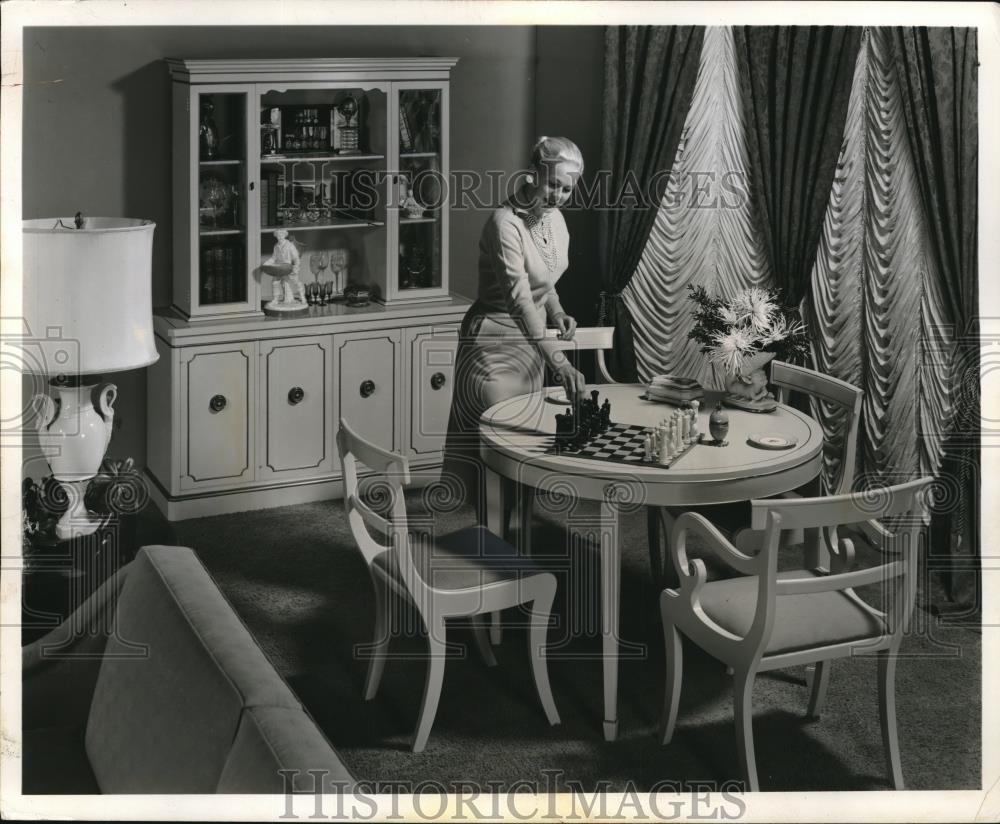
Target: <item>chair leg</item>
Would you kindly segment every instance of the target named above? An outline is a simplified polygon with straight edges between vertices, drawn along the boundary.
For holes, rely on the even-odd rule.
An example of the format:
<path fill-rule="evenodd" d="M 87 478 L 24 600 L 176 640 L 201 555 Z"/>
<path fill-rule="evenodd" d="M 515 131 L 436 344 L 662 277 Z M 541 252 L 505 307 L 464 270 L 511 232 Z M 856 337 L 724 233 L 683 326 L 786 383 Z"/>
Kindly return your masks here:
<path fill-rule="evenodd" d="M 646 507 L 647 521 L 648 547 L 651 576 L 657 586 L 661 585 L 663 578 L 663 559 L 660 536 L 660 525 L 658 508 L 653 506 Z"/>
<path fill-rule="evenodd" d="M 474 616 L 472 619 L 472 629 L 476 645 L 478 649 L 479 653 L 487 667 L 493 667 L 497 665 L 497 661 L 492 651 L 486 624 L 482 620 L 480 616 Z"/>
<path fill-rule="evenodd" d="M 755 762 L 752 722 L 752 694 L 755 678 L 755 673 L 744 671 L 738 671 L 734 680 L 734 699 L 735 721 L 738 755 L 742 774 L 748 792 L 759 791 L 759 786 Z"/>
<path fill-rule="evenodd" d="M 556 725 L 561 722 L 555 705 L 548 676 L 546 654 L 549 623 L 556 588 L 555 579 L 550 576 L 550 580 L 536 596 L 532 604 L 529 635 L 529 652 L 535 686 L 550 725 Z"/>
<path fill-rule="evenodd" d="M 816 663 L 812 671 L 811 677 L 807 678 L 810 683 L 810 696 L 806 715 L 811 718 L 819 718 L 825 702 L 829 678 L 831 661 L 821 661 Z"/>
<path fill-rule="evenodd" d="M 896 721 L 895 692 L 896 653 L 890 650 L 878 652 L 879 703 L 881 727 L 887 767 L 895 790 L 904 790 L 904 781 L 902 773 Z"/>
<path fill-rule="evenodd" d="M 425 747 L 436 713 L 442 687 L 446 660 L 445 625 L 443 620 L 427 622 L 429 648 L 428 663 L 424 691 L 412 748 L 413 752 L 421 752 Z"/>
<path fill-rule="evenodd" d="M 364 700 L 368 701 L 374 698 L 379 687 L 384 669 L 391 632 L 391 619 L 390 610 L 392 594 L 388 590 L 388 585 L 381 581 L 373 581 L 375 593 L 375 625 L 372 651 L 364 687 Z"/>
<path fill-rule="evenodd" d="M 662 717 L 661 722 L 661 743 L 665 745 L 671 742 L 677 718 L 682 682 L 683 656 L 680 634 L 674 625 L 667 619 L 665 608 L 661 607 L 664 614 L 665 657 L 666 668 L 665 691 Z"/>

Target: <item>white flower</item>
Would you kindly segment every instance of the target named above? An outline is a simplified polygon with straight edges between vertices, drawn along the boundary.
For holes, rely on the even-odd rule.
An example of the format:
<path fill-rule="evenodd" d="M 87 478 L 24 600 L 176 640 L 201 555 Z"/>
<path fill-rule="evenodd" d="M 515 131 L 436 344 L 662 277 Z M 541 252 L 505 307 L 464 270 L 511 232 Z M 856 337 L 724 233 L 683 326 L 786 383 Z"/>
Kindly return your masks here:
<path fill-rule="evenodd" d="M 736 311 L 732 307 L 725 305 L 721 305 L 718 312 L 720 318 L 726 325 L 731 327 L 735 325 L 739 322 L 740 318 Z"/>
<path fill-rule="evenodd" d="M 714 337 L 715 348 L 710 352 L 710 360 L 718 364 L 729 373 L 741 373 L 744 358 L 750 351 L 752 347 L 752 341 L 745 331 L 738 329 L 734 329 L 727 333 L 717 333 Z"/>

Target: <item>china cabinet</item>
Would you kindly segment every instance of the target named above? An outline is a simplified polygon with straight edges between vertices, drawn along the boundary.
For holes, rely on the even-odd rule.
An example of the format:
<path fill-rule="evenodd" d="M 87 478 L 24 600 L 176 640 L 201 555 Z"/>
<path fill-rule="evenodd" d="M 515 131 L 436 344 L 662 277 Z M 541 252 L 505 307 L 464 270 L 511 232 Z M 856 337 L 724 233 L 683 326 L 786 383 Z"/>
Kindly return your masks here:
<path fill-rule="evenodd" d="M 284 229 L 299 252 L 299 279 L 308 284 L 317 261 L 345 258 L 337 293 L 349 282 L 369 285 L 376 300 L 386 304 L 448 299 L 449 77 L 455 58 L 397 58 L 387 59 L 217 60 L 167 60 L 172 80 L 174 268 L 173 307 L 190 320 L 259 316 L 273 297 L 274 281 L 260 266 L 272 254 L 275 230 Z"/>
<path fill-rule="evenodd" d="M 160 361 L 148 371 L 148 476 L 154 499 L 170 520 L 334 497 L 340 492 L 340 469 L 334 441 L 337 420 L 344 415 L 368 438 L 409 455 L 417 468 L 432 472 L 440 463 L 450 404 L 458 326 L 469 302 L 448 292 L 448 81 L 454 58 L 395 58 L 391 59 L 168 60 L 173 90 L 174 271 L 172 305 L 153 316 Z M 308 301 L 289 312 L 285 284 Z M 275 253 L 279 230 L 286 243 Z"/>

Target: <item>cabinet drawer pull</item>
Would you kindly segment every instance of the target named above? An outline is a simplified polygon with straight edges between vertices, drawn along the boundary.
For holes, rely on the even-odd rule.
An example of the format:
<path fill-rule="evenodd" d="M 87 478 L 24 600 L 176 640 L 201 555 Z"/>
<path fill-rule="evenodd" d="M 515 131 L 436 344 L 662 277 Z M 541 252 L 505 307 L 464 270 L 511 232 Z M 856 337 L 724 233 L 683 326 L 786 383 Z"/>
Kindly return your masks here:
<path fill-rule="evenodd" d="M 219 412 L 226 408 L 228 402 L 225 396 L 220 394 L 215 394 L 210 401 L 210 408 L 212 412 Z"/>
<path fill-rule="evenodd" d="M 376 387 L 374 381 L 370 380 L 364 380 L 360 386 L 360 393 L 361 397 L 366 398 L 373 394 Z"/>
<path fill-rule="evenodd" d="M 436 372 L 430 379 L 430 385 L 433 390 L 439 390 L 446 384 L 446 377 L 444 373 L 440 372 Z"/>
<path fill-rule="evenodd" d="M 291 405 L 295 405 L 302 401 L 305 394 L 303 388 L 296 386 L 289 390 L 288 395 L 288 401 Z"/>

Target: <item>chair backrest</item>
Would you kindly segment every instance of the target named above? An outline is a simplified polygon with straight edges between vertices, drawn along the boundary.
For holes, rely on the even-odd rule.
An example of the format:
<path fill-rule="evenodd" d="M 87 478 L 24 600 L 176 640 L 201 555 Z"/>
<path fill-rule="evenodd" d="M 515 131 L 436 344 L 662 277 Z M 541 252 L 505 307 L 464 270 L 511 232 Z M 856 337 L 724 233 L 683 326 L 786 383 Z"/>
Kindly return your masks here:
<path fill-rule="evenodd" d="M 382 553 L 393 552 L 402 579 L 411 592 L 417 594 L 424 589 L 423 583 L 413 564 L 410 550 L 408 523 L 403 490 L 410 482 L 409 463 L 405 456 L 385 449 L 365 439 L 341 417 L 337 437 L 337 445 L 342 464 L 344 503 L 350 529 L 357 545 L 369 567 Z M 362 497 L 360 487 L 359 464 L 370 470 L 372 477 L 367 489 L 369 499 L 382 504 L 388 516 L 376 512 Z"/>
<path fill-rule="evenodd" d="M 601 327 L 578 327 L 572 340 L 567 341 L 555 340 L 556 348 L 572 351 L 594 350 L 596 359 L 596 374 L 602 383 L 615 383 L 607 369 L 605 360 L 604 351 L 613 349 L 614 326 L 603 326 Z M 547 330 L 547 337 L 556 338 L 557 330 Z"/>
<path fill-rule="evenodd" d="M 850 493 L 854 482 L 858 435 L 859 431 L 863 391 L 849 383 L 807 368 L 775 360 L 771 366 L 771 381 L 778 389 L 778 401 L 786 403 L 790 392 L 800 392 L 816 402 L 822 401 L 841 408 L 843 416 L 841 452 L 837 476 L 831 483 L 830 494 L 839 495 Z"/>
<path fill-rule="evenodd" d="M 752 529 L 764 529 L 765 535 L 763 549 L 751 562 L 759 567 L 750 574 L 760 574 L 757 611 L 773 609 L 773 597 L 844 590 L 871 584 L 887 585 L 895 579 L 894 591 L 885 593 L 891 600 L 891 611 L 884 615 L 887 621 L 887 635 L 901 636 L 915 601 L 918 568 L 919 536 L 925 520 L 927 490 L 934 478 L 925 477 L 909 482 L 842 495 L 811 498 L 751 500 Z M 816 539 L 824 541 L 831 554 L 831 575 L 777 578 L 776 562 L 781 531 L 804 530 L 807 540 Z M 838 527 L 867 525 L 871 520 L 896 516 L 898 529 L 895 533 L 883 532 L 884 541 L 872 545 L 882 554 L 893 555 L 897 558 L 869 568 L 851 571 L 855 550 L 850 539 L 839 537 Z"/>

